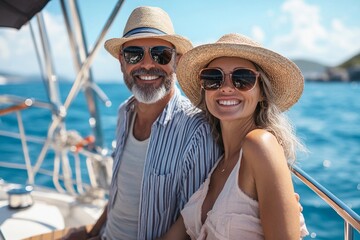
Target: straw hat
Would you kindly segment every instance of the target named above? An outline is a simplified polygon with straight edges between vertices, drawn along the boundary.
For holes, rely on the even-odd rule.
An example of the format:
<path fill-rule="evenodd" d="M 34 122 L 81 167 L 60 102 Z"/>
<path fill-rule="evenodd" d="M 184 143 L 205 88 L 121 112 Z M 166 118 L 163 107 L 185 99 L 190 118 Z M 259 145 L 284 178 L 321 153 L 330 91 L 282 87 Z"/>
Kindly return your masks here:
<path fill-rule="evenodd" d="M 163 10 L 161 8 L 155 7 L 142 6 L 135 9 L 133 11 L 129 17 L 123 32 L 123 37 L 119 38 L 114 38 L 110 39 L 105 42 L 105 49 L 113 56 L 117 59 L 121 47 L 125 42 L 136 39 L 145 38 L 154 38 L 166 40 L 174 45 L 178 54 L 183 54 L 192 48 L 192 43 L 187 39 L 179 35 L 175 34 L 172 22 L 168 14 Z"/>
<path fill-rule="evenodd" d="M 270 50 L 263 47 L 258 43 L 240 34 L 226 34 L 219 39 L 216 43 L 202 45 L 194 48 L 181 57 L 177 69 L 177 75 L 178 81 L 184 92 L 194 105 L 198 105 L 200 101 L 201 86 L 198 76 L 201 69 L 205 67 L 213 60 L 220 57 L 240 57 L 251 61 L 257 64 L 265 73 L 269 79 L 273 90 L 275 94 L 275 104 L 283 111 L 285 111 L 298 101 L 303 91 L 304 83 L 304 79 L 298 67 L 290 60 Z"/>

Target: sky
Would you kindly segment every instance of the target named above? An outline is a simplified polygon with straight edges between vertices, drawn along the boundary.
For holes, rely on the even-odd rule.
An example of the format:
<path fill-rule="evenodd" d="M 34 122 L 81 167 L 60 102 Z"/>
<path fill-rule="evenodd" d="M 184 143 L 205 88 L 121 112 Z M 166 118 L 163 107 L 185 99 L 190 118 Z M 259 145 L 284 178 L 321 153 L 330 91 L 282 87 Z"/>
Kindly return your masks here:
<path fill-rule="evenodd" d="M 216 41 L 224 34 L 235 32 L 245 35 L 259 42 L 265 47 L 275 51 L 291 59 L 304 59 L 318 62 L 328 66 L 335 66 L 347 60 L 360 52 L 360 0 L 255 0 L 251 1 L 237 0 L 225 0 L 221 1 L 211 0 L 183 0 L 179 1 L 161 0 L 126 0 L 123 4 L 118 15 L 106 35 L 104 40 L 121 36 L 127 19 L 133 9 L 139 6 L 155 6 L 163 8 L 171 17 L 176 33 L 189 38 L 195 46 Z M 20 29 L 0 28 L 0 72 L 23 75 L 39 74 L 39 67 L 31 37 L 29 25 L 27 24 Z M 59 75 L 71 79 L 75 79 L 75 72 L 70 51 L 69 41 L 61 12 L 60 1 L 53 0 L 48 3 L 43 12 L 47 30 L 51 45 L 51 54 L 55 60 L 54 65 L 55 72 Z M 113 0 L 78 0 L 89 52 L 91 50 L 117 1 Z M 101 47 L 92 66 L 92 71 L 95 81 L 102 82 L 118 80 L 122 78 L 118 62 Z M 30 22 L 37 33 L 37 23 L 34 17 Z"/>

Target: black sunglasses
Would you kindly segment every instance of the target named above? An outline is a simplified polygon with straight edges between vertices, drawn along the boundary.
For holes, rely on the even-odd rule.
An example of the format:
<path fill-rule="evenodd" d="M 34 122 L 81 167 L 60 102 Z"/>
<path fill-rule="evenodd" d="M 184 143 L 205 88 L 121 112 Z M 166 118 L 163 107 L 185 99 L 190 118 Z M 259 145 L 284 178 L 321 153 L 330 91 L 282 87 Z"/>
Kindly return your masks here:
<path fill-rule="evenodd" d="M 244 91 L 248 91 L 252 89 L 255 85 L 257 80 L 260 75 L 260 73 L 250 69 L 244 68 L 236 68 L 229 74 L 231 79 L 234 86 L 239 90 Z M 225 80 L 225 73 L 219 68 L 205 68 L 200 71 L 199 77 L 202 82 L 202 88 L 206 90 L 216 90 L 221 87 Z"/>
<path fill-rule="evenodd" d="M 175 51 L 175 49 L 165 46 L 153 46 L 155 47 L 150 47 L 149 50 L 150 55 L 155 62 L 161 65 L 165 65 L 169 63 L 171 61 L 173 54 Z M 136 64 L 140 62 L 144 58 L 145 52 L 145 48 L 140 46 L 128 46 L 121 50 L 120 53 L 128 64 Z"/>

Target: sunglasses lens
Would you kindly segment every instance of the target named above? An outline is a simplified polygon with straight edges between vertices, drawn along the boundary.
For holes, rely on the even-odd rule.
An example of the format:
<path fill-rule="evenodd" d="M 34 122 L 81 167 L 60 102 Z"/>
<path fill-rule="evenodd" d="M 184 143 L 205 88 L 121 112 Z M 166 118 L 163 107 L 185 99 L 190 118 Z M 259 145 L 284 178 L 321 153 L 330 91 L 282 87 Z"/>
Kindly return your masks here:
<path fill-rule="evenodd" d="M 171 61 L 173 53 L 173 49 L 165 46 L 156 46 L 151 48 L 151 53 L 150 51 L 151 56 L 155 62 L 159 63 L 157 64 L 165 65 L 169 63 Z"/>
<path fill-rule="evenodd" d="M 221 87 L 223 80 L 223 76 L 221 71 L 217 69 L 203 69 L 200 73 L 200 80 L 202 81 L 202 85 L 205 90 L 215 90 Z"/>
<path fill-rule="evenodd" d="M 257 76 L 254 72 L 248 69 L 236 69 L 232 74 L 232 80 L 235 87 L 240 90 L 245 91 L 251 90 L 254 86 L 256 82 Z"/>
<path fill-rule="evenodd" d="M 139 62 L 143 59 L 144 55 L 144 49 L 141 47 L 134 46 L 131 46 L 124 48 L 122 51 L 125 61 L 129 64 L 135 64 Z"/>
<path fill-rule="evenodd" d="M 238 89 L 242 91 L 247 91 L 251 90 L 254 86 L 256 82 L 257 78 L 257 73 L 249 69 L 235 69 L 231 74 L 233 85 Z M 202 82 L 202 87 L 206 90 L 215 90 L 220 88 L 224 81 L 224 75 L 222 71 L 222 70 L 215 68 L 204 68 L 200 73 L 199 77 Z"/>

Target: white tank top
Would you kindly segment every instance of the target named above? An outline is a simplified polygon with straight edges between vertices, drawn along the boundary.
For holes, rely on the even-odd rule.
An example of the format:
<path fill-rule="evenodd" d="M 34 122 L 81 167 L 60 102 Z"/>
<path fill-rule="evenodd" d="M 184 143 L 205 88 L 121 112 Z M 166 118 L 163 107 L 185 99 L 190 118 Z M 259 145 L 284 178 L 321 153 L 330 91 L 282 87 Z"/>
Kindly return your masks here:
<path fill-rule="evenodd" d="M 238 187 L 238 176 L 241 165 L 242 153 L 241 149 L 239 159 L 227 180 L 212 209 L 208 212 L 206 220 L 203 225 L 201 221 L 201 211 L 203 203 L 208 191 L 211 175 L 218 163 L 217 162 L 202 186 L 191 197 L 189 201 L 181 212 L 183 218 L 187 233 L 193 240 L 216 240 L 239 239 L 263 240 L 264 238 L 259 213 L 258 202 L 247 195 Z M 303 216 L 300 212 L 300 231 L 302 237 L 308 234 Z"/>
<path fill-rule="evenodd" d="M 121 160 L 119 171 L 117 179 L 118 191 L 116 195 L 115 204 L 108 217 L 105 233 L 106 239 L 137 239 L 138 226 L 140 193 L 143 174 L 144 165 L 149 139 L 142 141 L 138 141 L 133 135 L 133 130 L 134 120 L 136 116 L 134 114 L 132 121 L 128 137 Z"/>

